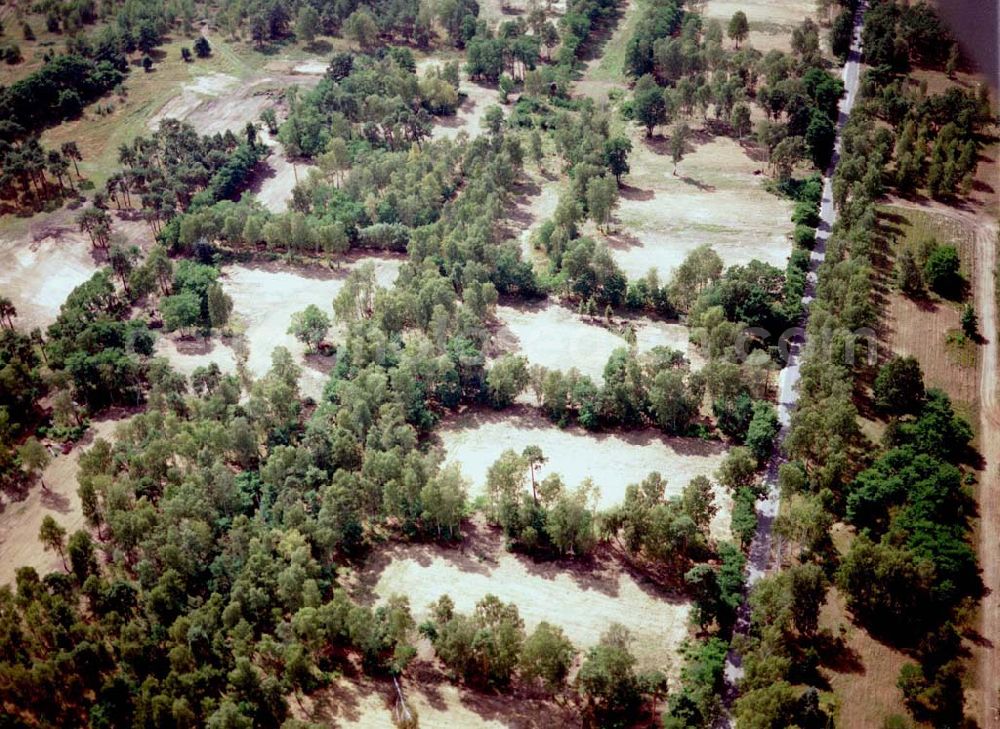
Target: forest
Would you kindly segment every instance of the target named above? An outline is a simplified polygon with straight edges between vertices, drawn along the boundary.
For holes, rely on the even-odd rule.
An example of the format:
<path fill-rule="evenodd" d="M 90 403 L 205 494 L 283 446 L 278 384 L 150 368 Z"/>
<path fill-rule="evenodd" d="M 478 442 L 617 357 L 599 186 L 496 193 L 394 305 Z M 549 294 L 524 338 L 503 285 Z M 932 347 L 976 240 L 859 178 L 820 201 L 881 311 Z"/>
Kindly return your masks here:
<path fill-rule="evenodd" d="M 908 81 L 914 69 L 956 70 L 955 47 L 929 5 L 870 0 L 864 13 L 865 66 L 858 100 L 843 131 L 832 191 L 839 217 L 832 231 L 818 231 L 825 172 L 833 157 L 843 84 L 833 58 L 846 59 L 857 5 L 833 2 L 795 26 L 789 51 L 754 49 L 742 10 L 724 24 L 677 0 L 641 1 L 624 44 L 623 86 L 610 106 L 574 93 L 574 84 L 621 9 L 609 0 L 570 0 L 559 15 L 541 5 L 492 25 L 474 0 L 354 2 L 228 1 L 209 10 L 221 31 L 245 34 L 257 53 L 320 34 L 343 40 L 315 85 L 286 90 L 280 119 L 270 110 L 239 129 L 205 135 L 184 120 L 168 119 L 117 147 L 115 172 L 85 192 L 76 143 L 46 149 L 40 137 L 121 85 L 172 34 L 191 29 L 206 5 L 72 0 L 39 4 L 68 47 L 0 91 L 0 199 L 23 211 L 49 210 L 77 198 L 71 219 L 105 265 L 70 293 L 49 326 L 22 329 L 15 301 L 0 295 L 0 488 L 10 502 L 43 484 L 52 443 L 76 443 L 100 418 L 127 411 L 112 440 L 98 438 L 78 454 L 83 526 L 71 532 L 47 515 L 37 537 L 64 567 L 47 575 L 23 566 L 0 592 L 0 701 L 4 727 L 315 727 L 297 708 L 346 674 L 393 680 L 407 675 L 428 647 L 447 679 L 479 694 L 550 699 L 589 726 L 711 727 L 728 714 L 738 727 L 831 727 L 835 715 L 820 668 L 844 650 L 844 638 L 819 625 L 831 589 L 843 595 L 857 625 L 907 654 L 896 684 L 911 715 L 890 726 L 965 726 L 966 634 L 984 589 L 973 538 L 976 521 L 974 430 L 946 393 L 929 385 L 913 356 L 871 361 L 862 329 L 878 327 L 876 270 L 887 249 L 879 200 L 918 191 L 947 204 L 972 191 L 981 147 L 994 119 L 987 88 L 934 92 Z M 467 613 L 446 593 L 423 614 L 405 593 L 372 604 L 353 591 L 350 575 L 387 544 L 461 545 L 473 519 L 502 535 L 504 549 L 539 563 L 586 565 L 607 554 L 690 607 L 691 626 L 670 675 L 640 667 L 629 631 L 613 622 L 590 647 L 575 646 L 555 618 L 528 627 L 516 603 L 485 593 Z M 728 265 L 709 245 L 697 246 L 673 272 L 628 277 L 608 243 L 642 140 L 662 140 L 669 176 L 689 157 L 694 125 L 762 152 L 762 185 L 791 209 L 791 253 L 784 269 L 757 259 Z M 483 497 L 434 444 L 439 425 L 462 412 L 514 413 L 528 399 L 551 424 L 598 434 L 645 432 L 727 445 L 719 470 L 668 490 L 669 468 L 635 479 L 618 506 L 598 509 L 594 484 L 535 474 L 548 457 L 539 446 L 505 450 L 488 469 Z M 350 267 L 328 312 L 312 305 L 296 313 L 288 330 L 312 354 L 333 352 L 325 386 L 318 399 L 300 391 L 301 364 L 280 345 L 262 378 L 201 365 L 186 377 L 156 351 L 157 340 L 172 333 L 209 338 L 234 326 L 234 301 L 222 286 L 227 265 L 258 260 L 339 267 L 357 256 L 401 258 L 395 285 L 379 287 L 372 265 Z M 664 345 L 638 350 L 634 326 L 609 356 L 600 377 L 533 364 L 521 353 L 490 350 L 500 305 L 558 304 L 592 321 L 682 320 L 704 364 Z M 779 335 L 804 322 L 807 276 L 819 233 L 826 243 L 808 319 L 799 401 L 781 448 L 772 373 L 783 366 Z M 894 285 L 915 302 L 929 291 L 955 297 L 962 284 L 957 249 L 931 244 L 897 259 Z M 773 527 L 788 546 L 781 568 L 747 588 L 747 564 L 772 463 L 785 505 Z M 559 176 L 558 202 L 522 247 L 507 222 L 529 168 Z M 253 194 L 255 177 L 274 153 L 273 138 L 287 155 L 316 167 L 293 188 L 287 211 L 268 210 Z M 495 85 L 499 102 L 485 111 L 481 136 L 435 137 L 435 124 L 461 108 L 466 80 Z M 121 213 L 145 224 L 156 243 L 144 250 L 114 229 Z M 418 72 L 417 53 L 440 44 L 460 57 Z M 723 668 L 731 649 L 742 655 L 743 677 L 731 698 Z M 720 507 L 716 487 L 731 502 L 730 533 L 722 540 L 711 529 Z M 843 554 L 832 539 L 834 523 L 855 535 Z M 416 711 L 403 700 L 398 725 L 416 726 Z M 973 337 L 977 316 L 969 303 L 962 324 Z M 862 415 L 885 425 L 876 441 Z"/>

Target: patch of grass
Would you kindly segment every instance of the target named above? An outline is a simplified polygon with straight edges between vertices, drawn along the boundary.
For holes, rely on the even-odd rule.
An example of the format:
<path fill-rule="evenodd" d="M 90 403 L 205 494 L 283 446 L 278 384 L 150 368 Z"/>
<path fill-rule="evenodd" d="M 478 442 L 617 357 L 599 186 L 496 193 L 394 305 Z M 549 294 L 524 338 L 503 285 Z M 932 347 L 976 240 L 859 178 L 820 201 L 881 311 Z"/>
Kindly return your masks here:
<path fill-rule="evenodd" d="M 645 5 L 644 0 L 634 0 L 625 4 L 621 11 L 623 14 L 614 31 L 603 47 L 600 61 L 592 67 L 588 75 L 591 80 L 600 81 L 614 81 L 624 83 L 625 79 L 624 68 L 626 47 L 643 12 Z"/>
<path fill-rule="evenodd" d="M 99 187 L 118 167 L 118 146 L 148 131 L 147 121 L 184 87 L 198 77 L 212 73 L 226 73 L 240 78 L 248 75 L 249 69 L 228 52 L 225 43 L 213 38 L 212 42 L 213 52 L 210 57 L 186 63 L 180 57 L 180 47 L 192 46 L 193 38 L 174 38 L 159 48 L 159 60 L 148 74 L 138 65 L 132 65 L 125 83 L 125 97 L 110 94 L 89 105 L 80 117 L 47 130 L 40 138 L 44 146 L 57 148 L 65 141 L 76 141 L 84 158 L 80 164 L 81 172 Z M 110 113 L 98 114 L 97 108 L 107 108 L 109 104 L 114 107 Z"/>
<path fill-rule="evenodd" d="M 895 237 L 897 250 L 908 246 L 915 251 L 922 241 L 932 237 L 940 244 L 954 245 L 958 250 L 961 261 L 961 274 L 967 280 L 971 280 L 973 272 L 972 267 L 975 253 L 974 248 L 975 244 L 974 237 L 969 229 L 958 222 L 933 213 L 891 206 L 883 206 L 881 210 L 889 220 L 890 231 Z"/>
<path fill-rule="evenodd" d="M 959 366 L 965 368 L 975 368 L 977 360 L 977 348 L 975 342 L 964 334 L 966 333 L 959 329 L 951 329 L 946 333 L 945 340 L 945 346 L 954 363 Z"/>

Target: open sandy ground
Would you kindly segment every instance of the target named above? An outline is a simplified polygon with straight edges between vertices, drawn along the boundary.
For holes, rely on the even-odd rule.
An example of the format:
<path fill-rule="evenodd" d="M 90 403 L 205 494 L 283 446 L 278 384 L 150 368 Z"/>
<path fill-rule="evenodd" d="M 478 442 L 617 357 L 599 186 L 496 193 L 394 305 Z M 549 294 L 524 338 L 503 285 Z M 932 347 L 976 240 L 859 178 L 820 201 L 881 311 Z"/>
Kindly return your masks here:
<path fill-rule="evenodd" d="M 105 265 L 104 254 L 94 249 L 88 236 L 80 231 L 74 222 L 75 212 L 68 209 L 39 218 L 38 222 L 29 225 L 27 233 L 16 238 L 0 239 L 0 294 L 11 297 L 18 312 L 17 325 L 22 330 L 46 326 L 54 321 L 68 294 Z M 150 229 L 145 223 L 120 217 L 112 211 L 114 232 L 123 234 L 129 243 L 146 250 L 153 244 L 153 238 Z"/>
<path fill-rule="evenodd" d="M 237 372 L 237 357 L 232 347 L 227 343 L 216 338 L 203 338 L 199 337 L 185 338 L 162 334 L 156 338 L 155 351 L 156 356 L 165 357 L 176 371 L 188 377 L 199 367 L 204 367 L 214 362 L 225 375 Z"/>
<path fill-rule="evenodd" d="M 304 181 L 315 166 L 303 160 L 292 160 L 288 158 L 281 143 L 275 139 L 265 130 L 261 133 L 263 141 L 271 150 L 271 154 L 259 167 L 255 174 L 255 179 L 251 185 L 251 190 L 264 207 L 274 213 L 287 211 L 293 188 L 301 181 Z"/>
<path fill-rule="evenodd" d="M 727 265 L 744 264 L 756 258 L 784 269 L 791 250 L 791 203 L 767 192 L 763 186 L 765 163 L 754 159 L 736 140 L 696 133 L 674 176 L 665 138 L 645 139 L 644 132 L 632 129 L 633 152 L 630 158 L 631 172 L 625 179 L 617 211 L 616 230 L 607 237 L 614 257 L 629 277 L 641 276 L 654 266 L 665 279 L 695 247 L 709 244 Z"/>
<path fill-rule="evenodd" d="M 522 353 L 533 364 L 538 364 L 550 369 L 567 370 L 574 367 L 600 384 L 607 359 L 615 349 L 629 346 L 624 338 L 615 332 L 630 322 L 636 328 L 638 352 L 645 352 L 657 346 L 666 346 L 681 352 L 700 367 L 703 363 L 688 339 L 688 330 L 684 325 L 641 318 L 628 320 L 615 317 L 610 329 L 605 319 L 584 318 L 567 308 L 550 302 L 540 306 L 498 306 L 497 313 L 501 326 L 494 336 L 493 346 L 498 353 Z"/>
<path fill-rule="evenodd" d="M 462 528 L 468 533 L 458 546 L 424 545 L 394 545 L 378 552 L 369 561 L 361 582 L 370 588 L 377 602 L 397 593 L 408 596 L 417 624 L 429 617 L 428 606 L 446 593 L 454 600 L 457 611 L 471 613 L 477 603 L 485 594 L 494 594 L 504 602 L 515 602 L 529 634 L 543 619 L 561 627 L 577 649 L 583 651 L 596 644 L 610 625 L 618 621 L 631 631 L 635 640 L 631 647 L 638 660 L 640 670 L 670 671 L 679 667 L 675 652 L 688 633 L 689 603 L 626 571 L 617 559 L 605 554 L 583 561 L 540 562 L 505 551 L 499 530 L 471 523 Z"/>
<path fill-rule="evenodd" d="M 56 455 L 41 476 L 48 490 L 35 483 L 24 500 L 6 503 L 0 514 L 0 585 L 12 583 L 17 569 L 23 566 L 33 566 L 41 575 L 62 568 L 62 561 L 56 552 L 44 550 L 37 536 L 45 515 L 51 515 L 67 532 L 67 536 L 85 526 L 78 494 L 77 474 L 79 454 L 90 447 L 97 437 L 112 441 L 115 427 L 121 420 L 109 419 L 94 422 L 82 445 L 78 444 L 70 453 Z"/>
<path fill-rule="evenodd" d="M 551 218 L 557 206 L 562 186 L 558 178 L 550 172 L 547 177 L 533 172 L 524 171 L 523 176 L 516 189 L 512 208 L 509 213 L 507 223 L 510 228 L 510 235 L 519 241 L 524 259 L 536 261 L 536 266 L 547 266 L 547 259 L 543 251 L 535 251 L 532 246 L 532 237 L 540 225 Z"/>
<path fill-rule="evenodd" d="M 500 105 L 506 116 L 510 108 L 499 104 L 498 92 L 496 88 L 482 85 L 472 81 L 463 69 L 460 75 L 459 91 L 462 96 L 459 107 L 453 116 L 437 116 L 433 118 L 432 139 L 455 139 L 461 131 L 465 131 L 471 138 L 483 134 L 484 128 L 482 119 L 488 106 Z M 416 65 L 417 75 L 422 77 L 430 68 L 442 65 L 447 60 L 431 57 L 420 60 Z"/>
<path fill-rule="evenodd" d="M 264 109 L 274 104 L 286 86 L 314 86 L 321 76 L 307 73 L 296 73 L 281 75 L 256 76 L 247 81 L 242 81 L 231 74 L 213 73 L 197 78 L 192 82 L 183 86 L 180 92 L 165 102 L 146 124 L 151 129 L 156 129 L 164 118 L 177 119 L 191 123 L 200 134 L 212 134 L 229 130 L 235 133 L 242 131 L 248 121 L 256 122 Z"/>
<path fill-rule="evenodd" d="M 397 258 L 361 258 L 337 271 L 318 269 L 310 271 L 277 265 L 259 266 L 232 265 L 224 268 L 221 283 L 234 302 L 234 318 L 243 324 L 249 352 L 247 366 L 253 376 L 261 377 L 270 369 L 272 351 L 279 346 L 286 346 L 300 364 L 304 365 L 300 387 L 303 394 L 316 398 L 320 397 L 327 378 L 328 365 L 332 365 L 332 358 L 305 357 L 305 346 L 287 332 L 292 314 L 314 304 L 333 318 L 332 301 L 340 290 L 351 268 L 365 261 L 375 262 L 378 284 L 389 287 L 395 280 L 402 260 Z"/>
<path fill-rule="evenodd" d="M 659 471 L 667 479 L 667 496 L 676 495 L 695 477 L 703 475 L 712 479 L 726 452 L 724 444 L 691 438 L 669 437 L 654 429 L 623 433 L 591 433 L 576 427 L 561 429 L 544 418 L 531 407 L 516 407 L 500 413 L 486 410 L 473 410 L 443 422 L 436 432 L 442 444 L 446 460 L 459 462 L 463 473 L 471 482 L 470 497 L 485 494 L 486 475 L 489 468 L 505 450 L 512 449 L 520 453 L 528 445 L 538 445 L 548 460 L 536 471 L 538 479 L 557 472 L 571 489 L 587 478 L 591 478 L 599 490 L 598 508 L 606 508 L 622 503 L 627 485 L 641 482 L 650 472 Z M 719 510 L 710 527 L 715 538 L 729 538 L 729 517 L 731 500 L 722 489 L 716 488 L 715 497 Z"/>
<path fill-rule="evenodd" d="M 579 712 L 573 704 L 560 706 L 539 692 L 520 690 L 515 693 L 478 691 L 454 684 L 438 669 L 428 642 L 422 639 L 418 643 L 419 657 L 409 667 L 399 683 L 410 708 L 417 715 L 421 729 L 501 729 L 505 727 L 516 727 L 520 729 L 547 729 L 580 725 Z M 396 729 L 392 717 L 398 701 L 395 687 L 391 679 L 373 679 L 356 670 L 339 677 L 327 686 L 307 696 L 289 702 L 293 718 L 315 722 L 324 727 L 351 727 L 357 729 Z"/>

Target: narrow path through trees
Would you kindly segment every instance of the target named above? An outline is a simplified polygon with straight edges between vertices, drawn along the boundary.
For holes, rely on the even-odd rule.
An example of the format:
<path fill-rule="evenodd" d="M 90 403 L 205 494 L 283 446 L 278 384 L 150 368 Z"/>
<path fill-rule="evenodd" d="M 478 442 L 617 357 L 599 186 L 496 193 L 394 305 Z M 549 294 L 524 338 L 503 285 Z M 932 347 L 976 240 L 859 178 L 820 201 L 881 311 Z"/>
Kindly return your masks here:
<path fill-rule="evenodd" d="M 845 92 L 838 106 L 837 136 L 831 161 L 825 173 L 820 214 L 821 219 L 811 260 L 803 302 L 806 306 L 806 313 L 801 324 L 802 334 L 789 342 L 788 361 L 779 376 L 778 412 L 781 429 L 777 438 L 777 444 L 765 476 L 767 491 L 765 498 L 758 502 L 758 527 L 750 548 L 746 589 L 747 595 L 757 581 L 766 574 L 771 565 L 773 524 L 779 510 L 778 469 L 784 459 L 781 446 L 786 436 L 798 398 L 798 389 L 801 373 L 801 359 L 804 347 L 804 333 L 808 317 L 808 306 L 815 296 L 818 269 L 824 260 L 826 244 L 836 218 L 832 189 L 832 177 L 840 158 L 841 144 L 841 132 L 848 119 L 856 99 L 861 69 L 861 39 L 863 19 L 866 5 L 862 1 L 856 11 L 851 49 L 842 72 Z M 727 706 L 737 695 L 737 685 L 743 674 L 740 655 L 730 650 L 725 669 Z M 746 632 L 749 627 L 749 604 L 744 598 L 735 630 L 737 634 Z"/>

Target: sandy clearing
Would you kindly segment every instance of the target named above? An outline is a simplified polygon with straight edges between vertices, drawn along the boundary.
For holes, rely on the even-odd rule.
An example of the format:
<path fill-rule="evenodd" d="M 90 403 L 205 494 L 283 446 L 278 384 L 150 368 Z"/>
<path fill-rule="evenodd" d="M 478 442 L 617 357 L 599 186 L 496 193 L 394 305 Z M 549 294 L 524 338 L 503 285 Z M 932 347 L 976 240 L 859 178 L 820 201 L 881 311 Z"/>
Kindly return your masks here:
<path fill-rule="evenodd" d="M 203 76 L 198 77 L 192 82 L 183 86 L 180 93 L 169 99 L 147 122 L 151 129 L 156 129 L 163 119 L 186 119 L 197 109 L 209 99 L 216 98 L 227 92 L 231 91 L 238 86 L 239 80 L 232 75 L 219 73 L 210 73 Z"/>
<path fill-rule="evenodd" d="M 504 450 L 511 449 L 520 452 L 528 445 L 538 445 L 549 460 L 536 471 L 540 478 L 558 472 L 569 487 L 574 488 L 587 478 L 591 478 L 599 490 L 598 508 L 607 508 L 622 503 L 627 485 L 638 483 L 653 471 L 659 471 L 667 480 L 667 496 L 676 495 L 695 477 L 703 475 L 712 479 L 726 452 L 724 444 L 689 438 L 669 437 L 653 429 L 623 433 L 591 433 L 576 427 L 561 429 L 544 418 L 533 408 L 519 406 L 502 412 L 475 410 L 444 421 L 437 430 L 447 462 L 458 461 L 464 474 L 471 482 L 470 497 L 485 494 L 486 473 Z M 711 526 L 712 535 L 719 539 L 729 539 L 729 516 L 732 499 L 718 486 L 714 495 L 720 508 Z"/>
<path fill-rule="evenodd" d="M 763 187 L 763 175 L 756 174 L 765 164 L 756 161 L 734 140 L 722 137 L 713 138 L 689 151 L 679 165 L 676 176 L 672 174 L 672 165 L 663 148 L 666 140 L 656 139 L 651 143 L 633 130 L 632 172 L 626 179 L 617 211 L 617 230 L 607 238 L 614 257 L 629 277 L 642 275 L 655 266 L 664 278 L 668 277 L 692 249 L 704 244 L 711 245 L 727 265 L 744 264 L 756 258 L 784 269 L 791 250 L 789 235 L 793 227 L 790 219 L 792 204 L 769 193 Z"/>
<path fill-rule="evenodd" d="M 551 218 L 557 207 L 562 186 L 558 178 L 549 179 L 540 175 L 524 172 L 528 182 L 521 187 L 522 192 L 514 200 L 515 207 L 510 216 L 511 225 L 517 233 L 517 237 L 521 247 L 523 259 L 530 260 L 536 256 L 546 258 L 542 252 L 535 252 L 532 247 L 532 237 L 540 225 Z"/>
<path fill-rule="evenodd" d="M 30 225 L 27 233 L 16 239 L 0 239 L 0 294 L 11 297 L 18 312 L 17 323 L 20 329 L 29 330 L 34 327 L 45 327 L 55 320 L 68 294 L 104 266 L 103 253 L 95 252 L 87 235 L 83 233 L 71 222 L 74 212 L 69 209 L 43 217 L 39 223 Z M 146 223 L 121 218 L 112 210 L 114 232 L 122 234 L 129 242 L 147 251 L 154 241 Z"/>
<path fill-rule="evenodd" d="M 79 454 L 90 447 L 96 438 L 113 439 L 115 426 L 122 420 L 109 419 L 93 423 L 83 446 L 78 445 L 69 453 L 56 455 L 41 477 L 49 490 L 42 489 L 39 484 L 33 485 L 25 501 L 6 503 L 0 514 L 0 585 L 12 583 L 17 569 L 23 566 L 33 566 L 41 575 L 62 568 L 62 562 L 57 553 L 44 550 L 38 539 L 38 532 L 45 516 L 50 515 L 66 530 L 68 535 L 85 526 L 78 494 L 77 474 Z"/>
<path fill-rule="evenodd" d="M 418 641 L 419 657 L 398 681 L 410 707 L 417 715 L 421 729 L 499 729 L 506 727 L 549 729 L 554 726 L 571 726 L 579 724 L 579 716 L 573 705 L 560 707 L 554 701 L 521 690 L 514 695 L 508 692 L 481 692 L 454 684 L 436 669 L 433 659 L 433 652 L 425 639 Z M 398 698 L 393 682 L 385 679 L 376 680 L 362 674 L 352 672 L 339 677 L 326 686 L 297 701 L 289 701 L 291 717 L 319 723 L 323 727 L 354 727 L 358 729 L 396 729 L 391 717 Z"/>
<path fill-rule="evenodd" d="M 259 167 L 251 189 L 261 204 L 271 212 L 279 213 L 287 210 L 292 191 L 299 181 L 304 181 L 315 166 L 306 162 L 290 160 L 286 155 L 282 144 L 265 131 L 262 135 L 263 142 L 271 149 L 271 154 Z"/>
<path fill-rule="evenodd" d="M 18 326 L 26 330 L 36 326 L 46 326 L 54 321 L 61 305 L 71 291 L 91 277 L 101 266 L 93 253 L 89 239 L 83 234 L 67 230 L 61 230 L 36 242 L 8 241 L 0 242 L 0 292 L 12 299 L 18 311 Z"/>
<path fill-rule="evenodd" d="M 529 633 L 543 620 L 561 626 L 578 650 L 583 651 L 598 643 L 601 635 L 615 621 L 628 627 L 635 639 L 632 648 L 642 670 L 677 671 L 680 663 L 673 657 L 688 632 L 690 604 L 655 587 L 650 583 L 641 584 L 612 558 L 600 557 L 586 563 L 561 562 L 539 562 L 504 550 L 499 532 L 485 527 L 470 526 L 478 534 L 458 546 L 420 545 L 395 545 L 379 552 L 370 562 L 362 582 L 374 581 L 372 591 L 378 603 L 395 594 L 408 595 L 417 624 L 429 616 L 428 606 L 446 593 L 452 598 L 458 611 L 470 613 L 481 598 L 489 593 L 516 605 Z"/>
<path fill-rule="evenodd" d="M 300 387 L 303 394 L 316 398 L 320 396 L 327 379 L 322 363 L 318 367 L 306 361 L 304 345 L 286 332 L 293 314 L 313 303 L 332 317 L 332 301 L 340 290 L 351 268 L 367 261 L 375 262 L 378 284 L 388 287 L 394 282 L 401 263 L 400 259 L 378 258 L 362 258 L 337 271 L 321 271 L 315 273 L 275 266 L 226 266 L 221 281 L 225 291 L 233 298 L 236 318 L 244 323 L 249 352 L 247 366 L 253 376 L 262 377 L 270 368 L 273 349 L 279 346 L 287 347 L 296 360 L 304 365 Z"/>
<path fill-rule="evenodd" d="M 235 77 L 225 74 L 210 74 L 199 78 L 194 83 L 184 86 L 180 93 L 169 99 L 147 122 L 149 128 L 155 130 L 163 119 L 170 118 L 189 122 L 201 135 L 220 133 L 227 131 L 240 132 L 249 121 L 256 121 L 264 109 L 273 105 L 282 93 L 282 89 L 289 86 L 314 86 L 321 78 L 314 74 L 276 74 L 272 76 L 259 76 L 242 83 Z"/>
<path fill-rule="evenodd" d="M 501 306 L 497 307 L 497 315 L 503 324 L 494 337 L 494 346 L 498 352 L 518 352 L 526 356 L 532 364 L 538 364 L 550 369 L 568 369 L 572 366 L 600 383 L 607 359 L 615 349 L 628 346 L 624 338 L 600 323 L 591 323 L 565 307 L 551 303 L 538 307 L 521 307 Z M 687 328 L 682 325 L 641 318 L 630 320 L 615 319 L 615 327 L 629 321 L 636 327 L 638 351 L 645 352 L 656 346 L 666 346 L 682 352 L 691 359 L 695 349 L 689 342 Z"/>
<path fill-rule="evenodd" d="M 188 377 L 199 367 L 203 367 L 215 362 L 223 373 L 229 374 L 237 372 L 237 356 L 230 345 L 215 338 L 200 338 L 180 339 L 172 336 L 162 335 L 157 337 L 155 345 L 155 354 L 168 360 L 176 371 Z"/>
<path fill-rule="evenodd" d="M 455 139 L 461 131 L 465 131 L 470 137 L 477 137 L 484 132 L 483 117 L 487 108 L 493 105 L 499 105 L 496 89 L 480 85 L 469 80 L 463 72 L 459 91 L 464 95 L 455 115 L 434 117 L 434 125 L 432 131 L 432 139 Z M 509 107 L 500 106 L 506 116 Z"/>
<path fill-rule="evenodd" d="M 292 69 L 294 73 L 307 74 L 314 74 L 321 75 L 325 74 L 329 64 L 327 62 L 319 60 L 311 60 L 295 65 Z"/>
<path fill-rule="evenodd" d="M 487 108 L 492 105 L 499 105 L 506 116 L 509 111 L 509 106 L 500 105 L 497 88 L 481 85 L 472 81 L 463 69 L 460 73 L 459 91 L 462 95 L 460 105 L 453 116 L 433 116 L 432 139 L 455 139 L 461 130 L 467 132 L 470 137 L 476 137 L 483 132 L 482 118 Z M 439 58 L 434 56 L 418 60 L 415 65 L 417 77 L 423 77 L 430 69 L 444 66 L 449 60 L 464 60 L 460 58 Z"/>

